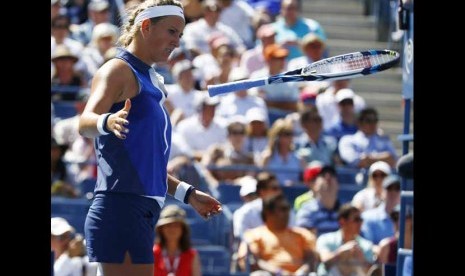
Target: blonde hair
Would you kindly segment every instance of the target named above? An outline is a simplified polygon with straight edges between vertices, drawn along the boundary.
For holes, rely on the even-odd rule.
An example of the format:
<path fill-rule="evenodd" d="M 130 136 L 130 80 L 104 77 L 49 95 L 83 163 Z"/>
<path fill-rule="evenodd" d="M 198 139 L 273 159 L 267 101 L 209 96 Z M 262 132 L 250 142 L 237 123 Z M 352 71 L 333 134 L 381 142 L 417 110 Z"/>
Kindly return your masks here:
<path fill-rule="evenodd" d="M 129 15 L 128 16 L 127 21 L 121 28 L 121 35 L 119 39 L 120 46 L 126 47 L 130 44 L 135 36 L 139 30 L 141 23 L 135 24 L 135 19 L 138 14 L 146 9 L 154 6 L 173 5 L 183 8 L 182 4 L 176 0 L 147 0 L 135 7 L 132 7 L 127 11 Z M 165 17 L 157 17 L 151 19 L 152 24 L 157 22 L 159 20 Z"/>
<path fill-rule="evenodd" d="M 281 118 L 275 121 L 270 129 L 268 133 L 268 140 L 269 138 L 268 144 L 266 148 L 268 150 L 272 153 L 273 151 L 277 149 L 277 142 L 281 133 L 293 133 L 293 127 L 292 123 L 288 120 Z M 293 150 L 294 148 L 293 144 L 290 145 L 290 150 Z"/>

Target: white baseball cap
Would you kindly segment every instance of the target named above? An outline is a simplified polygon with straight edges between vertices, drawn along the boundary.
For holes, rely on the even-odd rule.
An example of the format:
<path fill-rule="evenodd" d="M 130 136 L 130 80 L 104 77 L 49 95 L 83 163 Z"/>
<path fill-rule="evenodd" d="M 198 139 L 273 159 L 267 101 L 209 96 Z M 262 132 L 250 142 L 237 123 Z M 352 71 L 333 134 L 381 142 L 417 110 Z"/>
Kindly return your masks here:
<path fill-rule="evenodd" d="M 59 217 L 55 217 L 51 218 L 51 235 L 58 236 L 60 236 L 66 233 L 67 232 L 75 232 L 75 229 L 70 225 L 66 219 Z"/>

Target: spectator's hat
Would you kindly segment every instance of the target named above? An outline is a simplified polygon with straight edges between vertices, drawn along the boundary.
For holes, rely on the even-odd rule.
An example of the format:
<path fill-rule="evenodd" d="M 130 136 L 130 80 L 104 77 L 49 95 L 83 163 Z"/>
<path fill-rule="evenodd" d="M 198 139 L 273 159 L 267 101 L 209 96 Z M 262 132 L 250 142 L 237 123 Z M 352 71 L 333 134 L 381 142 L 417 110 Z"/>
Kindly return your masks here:
<path fill-rule="evenodd" d="M 63 218 L 59 217 L 54 217 L 52 218 L 51 219 L 51 235 L 56 236 L 60 236 L 68 232 L 74 233 L 76 231 L 75 230 L 68 222 L 68 221 Z"/>
<path fill-rule="evenodd" d="M 315 104 L 317 95 L 318 95 L 318 87 L 314 86 L 305 86 L 302 90 L 300 94 L 300 100 L 304 103 L 309 104 L 307 103 L 311 103 Z"/>
<path fill-rule="evenodd" d="M 195 68 L 190 60 L 185 59 L 177 62 L 176 62 L 172 68 L 172 75 L 177 79 L 182 72 L 193 69 Z"/>
<path fill-rule="evenodd" d="M 114 25 L 110 23 L 106 22 L 98 24 L 94 27 L 92 34 L 92 41 L 95 42 L 99 39 L 102 38 L 107 37 L 111 37 L 113 42 L 113 43 L 117 41 L 119 31 L 117 27 Z"/>
<path fill-rule="evenodd" d="M 201 110 L 204 106 L 217 106 L 220 102 L 219 97 L 215 96 L 213 97 L 207 96 L 209 95 L 205 92 L 201 92 L 203 93 L 195 98 L 195 99 L 197 110 Z"/>
<path fill-rule="evenodd" d="M 339 103 L 345 100 L 353 100 L 355 95 L 352 89 L 348 88 L 344 88 L 337 91 L 337 92 L 335 97 L 337 102 L 338 103 Z"/>
<path fill-rule="evenodd" d="M 306 183 L 307 182 L 314 180 L 318 175 L 321 171 L 323 167 L 323 163 L 322 163 L 319 161 L 312 161 L 305 169 L 303 173 L 303 179 Z"/>
<path fill-rule="evenodd" d="M 214 11 L 221 10 L 221 8 L 219 4 L 216 0 L 205 0 L 201 2 L 201 6 L 205 9 L 207 9 L 211 11 Z"/>
<path fill-rule="evenodd" d="M 60 2 L 60 0 L 51 0 L 51 6 L 52 6 Z"/>
<path fill-rule="evenodd" d="M 244 197 L 251 194 L 256 192 L 256 190 L 257 180 L 253 177 L 248 175 L 243 177 L 238 180 L 238 184 L 241 185 L 240 191 L 239 192 L 241 197 Z"/>
<path fill-rule="evenodd" d="M 78 57 L 70 51 L 68 47 L 62 44 L 56 46 L 55 50 L 52 55 L 51 57 L 51 61 L 53 62 L 59 59 L 62 59 L 67 58 L 71 59 L 75 62 L 79 61 L 78 60 Z"/>
<path fill-rule="evenodd" d="M 322 38 L 318 35 L 314 33 L 309 33 L 303 37 L 301 41 L 302 48 L 310 44 L 317 43 L 321 44 L 323 47 L 325 44 L 325 43 Z"/>
<path fill-rule="evenodd" d="M 371 176 L 375 171 L 381 171 L 387 175 L 391 174 L 391 170 L 390 165 L 383 161 L 377 161 L 370 166 L 368 174 Z"/>
<path fill-rule="evenodd" d="M 176 205 L 168 205 L 162 209 L 159 220 L 157 221 L 156 228 L 158 228 L 164 225 L 169 224 L 175 222 L 180 222 L 184 224 L 186 224 L 186 212 L 180 207 Z"/>
<path fill-rule="evenodd" d="M 247 79 L 249 77 L 246 70 L 244 68 L 240 67 L 234 67 L 229 74 L 228 79 L 230 82 L 235 81 Z"/>
<path fill-rule="evenodd" d="M 257 38 L 260 39 L 270 37 L 272 37 L 276 35 L 276 31 L 272 25 L 270 24 L 264 24 L 257 29 L 256 34 Z"/>
<path fill-rule="evenodd" d="M 267 116 L 263 110 L 264 109 L 262 109 L 258 107 L 255 107 L 251 108 L 247 111 L 245 116 L 246 118 L 247 123 L 250 123 L 254 121 L 258 121 L 262 122 L 267 123 Z"/>
<path fill-rule="evenodd" d="M 385 188 L 386 189 L 393 185 L 399 185 L 400 188 L 400 182 L 401 180 L 399 176 L 395 174 L 391 174 L 384 178 L 382 185 L 384 189 Z"/>
<path fill-rule="evenodd" d="M 106 0 L 91 0 L 89 4 L 88 5 L 88 9 L 93 11 L 97 11 L 98 12 L 106 10 L 110 8 L 110 3 Z"/>
<path fill-rule="evenodd" d="M 273 58 L 284 58 L 288 56 L 289 52 L 287 49 L 277 44 L 270 44 L 265 47 L 263 51 L 265 60 L 268 61 L 272 59 Z"/>

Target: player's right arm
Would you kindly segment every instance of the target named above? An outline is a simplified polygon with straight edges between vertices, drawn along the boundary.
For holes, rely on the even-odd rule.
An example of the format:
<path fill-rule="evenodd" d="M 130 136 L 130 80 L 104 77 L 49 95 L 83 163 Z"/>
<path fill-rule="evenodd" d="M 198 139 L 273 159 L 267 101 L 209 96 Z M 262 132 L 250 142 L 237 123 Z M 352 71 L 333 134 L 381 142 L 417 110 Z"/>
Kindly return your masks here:
<path fill-rule="evenodd" d="M 105 122 L 104 130 L 113 133 L 119 138 L 124 139 L 128 130 L 127 126 L 129 122 L 126 119 L 131 106 L 130 98 L 134 96 L 138 90 L 134 75 L 129 67 L 122 61 L 117 59 L 113 59 L 103 65 L 96 73 L 93 78 L 91 88 L 91 94 L 84 110 L 80 117 L 79 126 L 79 133 L 84 137 L 93 138 L 102 135 L 98 130 L 97 125 L 99 121 L 99 117 L 108 112 L 114 103 L 122 101 L 126 99 L 125 105 L 123 109 L 109 116 Z"/>

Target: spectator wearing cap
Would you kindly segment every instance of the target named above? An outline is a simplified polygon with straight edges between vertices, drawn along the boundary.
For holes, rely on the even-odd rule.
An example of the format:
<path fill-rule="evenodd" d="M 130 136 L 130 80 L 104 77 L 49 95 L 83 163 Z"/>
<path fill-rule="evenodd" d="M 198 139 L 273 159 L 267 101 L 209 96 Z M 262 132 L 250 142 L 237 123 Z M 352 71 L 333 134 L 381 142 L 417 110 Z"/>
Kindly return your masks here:
<path fill-rule="evenodd" d="M 85 63 L 88 74 L 88 81 L 90 81 L 99 67 L 103 64 L 105 60 L 104 57 L 105 53 L 112 47 L 116 45 L 115 44 L 119 35 L 119 31 L 116 26 L 107 22 L 96 24 L 92 33 L 92 38 L 90 42 L 84 49 L 82 55 L 82 61 Z"/>
<path fill-rule="evenodd" d="M 191 52 L 194 57 L 200 54 L 209 53 L 210 49 L 208 43 L 209 36 L 215 33 L 220 33 L 231 41 L 232 46 L 239 54 L 246 50 L 243 40 L 240 37 L 235 30 L 221 22 L 219 20 L 221 12 L 221 6 L 214 0 L 203 0 L 202 5 L 203 17 L 191 23 L 187 24 L 184 30 L 182 40 L 185 44 L 187 49 Z"/>
<path fill-rule="evenodd" d="M 287 186 L 296 185 L 300 180 L 300 174 L 304 169 L 306 164 L 305 160 L 297 155 L 294 147 L 292 125 L 290 122 L 283 119 L 279 119 L 274 122 L 269 131 L 268 136 L 268 144 L 262 154 L 262 163 L 259 165 L 273 172 L 282 186 Z"/>
<path fill-rule="evenodd" d="M 281 83 L 249 89 L 251 93 L 258 95 L 264 98 L 269 109 L 270 108 L 274 108 L 288 113 L 297 110 L 297 103 L 299 96 L 299 91 L 297 82 L 288 82 L 284 83 Z M 289 51 L 278 44 L 270 44 L 265 47 L 263 51 L 264 58 L 267 65 L 261 69 L 252 73 L 250 77 L 251 79 L 265 77 L 277 74 L 285 71 L 286 66 L 286 62 L 285 58 L 289 55 Z"/>
<path fill-rule="evenodd" d="M 313 191 L 315 182 L 318 175 L 321 171 L 323 167 L 322 163 L 318 161 L 313 161 L 304 169 L 302 177 L 303 181 L 303 184 L 308 187 L 308 191 L 296 197 L 294 201 L 294 205 L 293 207 L 295 212 L 298 212 L 302 205 L 307 202 L 314 199 L 314 195 Z"/>
<path fill-rule="evenodd" d="M 293 132 L 295 137 L 301 136 L 304 131 L 300 122 L 300 118 L 301 112 L 306 111 L 304 110 L 315 108 L 315 104 L 318 93 L 318 85 L 315 85 L 311 82 L 300 90 L 299 100 L 297 103 L 297 111 L 286 115 L 284 119 L 291 121 L 293 126 Z"/>
<path fill-rule="evenodd" d="M 365 221 L 362 226 L 362 235 L 377 245 L 383 238 L 393 236 L 395 232 L 394 224 L 390 218 L 390 214 L 396 205 L 400 203 L 400 177 L 396 174 L 391 173 L 383 180 L 382 184 L 384 197 L 385 199 L 378 207 L 364 211 L 362 215 Z"/>
<path fill-rule="evenodd" d="M 259 172 L 256 177 L 257 182 L 256 187 L 256 192 L 259 198 L 246 203 L 234 212 L 233 217 L 233 234 L 236 239 L 242 240 L 244 232 L 249 229 L 251 229 L 263 225 L 263 220 L 261 216 L 262 207 L 262 203 L 264 199 L 283 192 L 280 186 L 278 181 L 273 173 L 267 172 Z M 291 220 L 291 224 L 293 224 L 293 220 Z"/>
<path fill-rule="evenodd" d="M 337 153 L 337 142 L 334 138 L 324 134 L 322 124 L 322 118 L 316 108 L 310 108 L 300 113 L 300 122 L 304 132 L 297 138 L 295 142 L 298 154 L 305 159 L 307 163 L 317 160 L 327 165 L 334 165 L 340 163 Z"/>
<path fill-rule="evenodd" d="M 339 229 L 338 216 L 338 211 L 341 205 L 341 203 L 338 198 L 339 185 L 334 167 L 328 166 L 324 166 L 317 175 L 314 185 L 313 192 L 315 200 L 310 200 L 304 203 L 298 211 L 296 215 L 296 226 L 304 227 L 308 229 L 318 236 L 330 232 L 335 231 Z"/>
<path fill-rule="evenodd" d="M 199 256 L 197 250 L 191 246 L 190 228 L 186 221 L 186 212 L 180 207 L 176 205 L 168 205 L 161 210 L 160 217 L 155 227 L 156 235 L 155 243 L 153 248 L 154 260 L 154 275 L 159 276 L 182 275 L 201 276 L 201 265 Z"/>
<path fill-rule="evenodd" d="M 378 113 L 375 108 L 364 108 L 359 114 L 357 120 L 358 126 L 358 130 L 355 134 L 343 136 L 339 142 L 338 146 L 340 155 L 342 159 L 349 167 L 356 168 L 367 168 L 372 164 L 378 161 L 384 161 L 389 164 L 391 168 L 395 167 L 397 159 L 397 155 L 392 142 L 388 135 L 382 135 L 380 130 L 378 127 Z"/>
<path fill-rule="evenodd" d="M 335 123 L 331 126 L 328 129 L 325 133 L 333 137 L 339 141 L 341 137 L 351 134 L 355 134 L 358 129 L 356 119 L 356 115 L 354 107 L 354 97 L 355 95 L 352 89 L 345 88 L 347 89 L 341 89 L 336 95 L 336 100 L 338 104 L 339 117 Z"/>
<path fill-rule="evenodd" d="M 75 229 L 70 225 L 66 219 L 59 217 L 51 217 L 51 249 L 54 253 L 55 259 L 53 266 L 53 274 L 58 276 L 61 275 L 81 275 L 82 269 L 82 264 L 76 259 L 70 257 L 68 251 L 72 240 L 75 233 Z"/>
<path fill-rule="evenodd" d="M 332 82 L 324 91 L 317 96 L 316 103 L 318 109 L 323 119 L 323 128 L 326 130 L 336 123 L 340 117 L 339 113 L 338 104 L 336 96 L 340 91 L 345 91 L 342 89 L 350 89 L 350 79 L 345 79 L 343 80 L 336 80 Z M 366 107 L 365 100 L 354 92 L 352 91 L 354 93 L 353 98 L 355 114 L 359 112 Z"/>
<path fill-rule="evenodd" d="M 88 10 L 88 19 L 83 23 L 79 25 L 72 25 L 71 27 L 73 39 L 74 38 L 79 41 L 84 45 L 86 45 L 90 43 L 92 39 L 92 34 L 95 26 L 101 23 L 110 23 L 110 5 L 109 1 L 105 0 L 91 0 L 87 6 Z M 111 24 L 116 28 L 118 27 Z"/>
<path fill-rule="evenodd" d="M 318 267 L 318 275 L 366 275 L 371 268 L 374 260 L 373 255 L 373 251 L 374 247 L 373 243 L 361 236 L 360 233 L 361 225 L 363 220 L 360 214 L 360 210 L 348 202 L 340 207 L 337 216 L 337 220 L 340 226 L 339 230 L 320 235 L 317 239 L 316 244 L 316 249 L 320 254 L 321 262 Z"/>
<path fill-rule="evenodd" d="M 262 163 L 262 158 L 261 154 L 265 149 L 268 143 L 268 119 L 267 115 L 262 108 L 258 107 L 253 107 L 248 110 L 245 116 L 246 121 L 247 125 L 245 146 L 244 146 L 247 151 L 252 152 L 254 156 L 255 163 L 258 164 Z"/>
<path fill-rule="evenodd" d="M 85 64 L 80 60 L 81 55 L 84 48 L 83 44 L 76 40 L 70 37 L 70 21 L 68 17 L 60 14 L 53 18 L 51 24 L 51 56 L 54 56 L 58 46 L 62 45 L 66 46 L 73 55 L 78 58 L 75 64 L 73 65 L 76 70 L 82 73 L 86 72 Z M 51 62 L 51 67 L 52 73 L 56 71 L 55 65 Z"/>
<path fill-rule="evenodd" d="M 280 17 L 273 24 L 277 33 L 276 38 L 276 42 L 280 44 L 284 47 L 289 50 L 289 54 L 287 57 L 288 61 L 294 58 L 303 56 L 300 45 L 300 41 L 307 33 L 315 33 L 319 35 L 323 41 L 327 38 L 321 25 L 315 20 L 302 17 L 300 13 L 300 5 L 298 0 L 282 0 L 281 2 Z"/>
<path fill-rule="evenodd" d="M 208 44 L 210 48 L 210 52 L 201 54 L 194 57 L 192 61 L 195 67 L 199 69 L 196 70 L 196 78 L 200 80 L 199 85 L 201 89 L 206 89 L 209 84 L 226 83 L 232 70 L 238 64 L 238 52 L 234 49 L 232 41 L 222 33 L 214 32 L 208 39 Z"/>
<path fill-rule="evenodd" d="M 240 67 L 245 69 L 249 75 L 258 70 L 266 66 L 266 64 L 263 53 L 263 49 L 268 45 L 275 43 L 275 36 L 276 32 L 271 24 L 262 24 L 256 31 L 256 36 L 259 41 L 254 47 L 244 52 L 241 56 L 240 63 Z"/>
<path fill-rule="evenodd" d="M 222 11 L 221 12 L 219 21 L 228 26 L 235 31 L 244 43 L 247 49 L 253 48 L 254 43 L 253 39 L 252 24 L 252 20 L 254 15 L 254 11 L 252 7 L 245 1 L 225 0 L 217 0 L 217 2 L 221 7 Z"/>
<path fill-rule="evenodd" d="M 213 169 L 209 169 L 210 173 L 219 183 L 208 183 L 215 186 L 219 185 L 223 182 L 232 182 L 236 179 L 243 176 L 248 172 L 241 170 L 228 170 L 230 169 L 222 170 L 220 161 L 232 165 L 254 165 L 253 153 L 244 150 L 244 146 L 246 127 L 245 123 L 237 120 L 231 120 L 227 127 L 227 139 L 225 143 L 211 145 L 206 151 L 203 156 L 201 162 L 208 170 L 209 166 L 217 167 Z"/>
<path fill-rule="evenodd" d="M 239 189 L 239 194 L 244 203 L 250 202 L 251 201 L 257 198 L 258 196 L 256 192 L 257 181 L 255 177 L 248 175 L 245 176 L 240 178 L 235 181 L 236 183 L 237 184 L 241 186 L 240 191 Z"/>
<path fill-rule="evenodd" d="M 288 63 L 287 70 L 293 70 L 298 69 L 304 67 L 313 62 L 320 61 L 323 57 L 326 49 L 326 45 L 324 41 L 318 34 L 314 33 L 308 33 L 301 39 L 300 44 L 301 49 L 304 55 L 291 59 Z"/>
<path fill-rule="evenodd" d="M 400 204 L 400 177 L 395 174 L 391 174 L 384 179 L 382 184 L 383 186 L 385 197 L 385 201 L 377 207 L 366 211 L 361 214 L 364 220 L 362 227 L 362 236 L 375 244 L 379 244 L 382 239 L 396 235 L 395 234 L 395 229 L 393 221 L 390 218 L 390 214 L 397 204 Z"/>
<path fill-rule="evenodd" d="M 223 143 L 227 137 L 226 125 L 225 121 L 218 117 L 215 117 L 216 108 L 219 103 L 218 97 L 209 97 L 205 92 L 195 99 L 196 114 L 189 117 L 183 120 L 176 126 L 176 130 L 181 136 L 186 137 L 185 141 L 193 151 L 193 156 L 196 160 L 200 160 L 209 146 L 216 144 Z"/>
<path fill-rule="evenodd" d="M 168 108 L 170 115 L 172 124 L 175 125 L 182 120 L 196 114 L 195 100 L 197 97 L 201 97 L 202 92 L 196 89 L 195 86 L 196 81 L 193 74 L 194 67 L 191 61 L 185 59 L 175 63 L 171 70 L 172 75 L 176 81 L 174 84 L 166 85 L 166 89 L 168 92 L 168 98 L 164 105 L 168 105 L 172 108 Z"/>
<path fill-rule="evenodd" d="M 354 196 L 352 200 L 352 204 L 357 207 L 363 212 L 363 211 L 375 208 L 379 206 L 385 199 L 385 194 L 383 188 L 383 181 L 391 172 L 391 167 L 386 162 L 382 161 L 377 161 L 370 166 L 368 172 L 368 176 L 367 187 L 357 192 Z"/>
<path fill-rule="evenodd" d="M 248 94 L 248 90 L 240 90 L 233 93 L 229 93 L 220 98 L 221 102 L 217 109 L 217 114 L 227 119 L 231 118 L 237 115 L 246 116 L 247 111 L 253 108 L 257 108 L 266 115 L 268 113 L 267 109 L 266 104 L 262 98 Z M 239 67 L 235 67 L 230 72 L 228 81 L 230 82 L 248 79 L 248 74 L 243 68 Z"/>
<path fill-rule="evenodd" d="M 79 57 L 72 52 L 66 45 L 62 44 L 57 46 L 51 57 L 51 60 L 55 68 L 55 72 L 51 80 L 51 89 L 52 101 L 64 100 L 65 101 L 73 101 L 77 99 L 80 89 L 85 88 L 86 84 L 84 76 L 74 68 L 79 59 Z"/>

